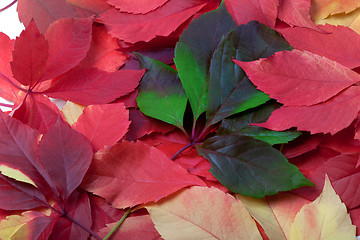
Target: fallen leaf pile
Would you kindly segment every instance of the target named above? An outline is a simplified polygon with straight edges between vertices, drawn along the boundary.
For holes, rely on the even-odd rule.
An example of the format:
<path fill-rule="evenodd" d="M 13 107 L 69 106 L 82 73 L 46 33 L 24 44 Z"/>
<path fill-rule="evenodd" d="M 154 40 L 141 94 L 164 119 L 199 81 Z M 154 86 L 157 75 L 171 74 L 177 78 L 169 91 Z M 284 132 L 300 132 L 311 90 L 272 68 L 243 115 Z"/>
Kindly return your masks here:
<path fill-rule="evenodd" d="M 17 11 L 26 28 L 14 41 L 0 32 L 0 97 L 13 103 L 7 112 L 0 111 L 0 239 L 58 240 L 117 239 L 187 239 L 275 239 L 335 239 L 354 240 L 360 233 L 360 56 L 359 2 L 352 0 L 224 0 L 141 0 L 137 1 L 121 0 L 18 0 Z"/>

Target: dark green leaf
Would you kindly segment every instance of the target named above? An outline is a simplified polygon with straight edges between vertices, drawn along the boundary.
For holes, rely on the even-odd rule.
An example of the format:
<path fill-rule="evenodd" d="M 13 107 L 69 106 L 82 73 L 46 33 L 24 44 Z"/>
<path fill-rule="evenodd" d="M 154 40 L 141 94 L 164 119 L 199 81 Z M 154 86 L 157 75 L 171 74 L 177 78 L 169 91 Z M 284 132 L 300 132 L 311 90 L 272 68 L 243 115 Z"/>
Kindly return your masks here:
<path fill-rule="evenodd" d="M 180 37 L 175 49 L 175 59 L 174 59 L 178 72 L 180 78 L 191 105 L 195 121 L 207 108 L 207 94 L 210 62 L 213 54 L 223 36 L 236 27 L 235 23 L 223 4 L 216 10 L 205 14 L 193 21 Z"/>
<path fill-rule="evenodd" d="M 272 195 L 281 191 L 285 191 L 304 186 L 309 186 L 313 185 L 309 180 L 305 178 L 299 170 L 293 165 L 289 163 L 283 154 L 266 143 L 247 136 L 233 135 L 222 135 L 220 136 L 215 136 L 206 140 L 202 145 L 197 147 L 198 153 L 210 161 L 211 165 L 210 172 L 226 187 L 233 192 L 247 196 L 251 196 L 257 198 L 262 198 L 268 195 Z"/>
<path fill-rule="evenodd" d="M 270 115 L 272 111 L 276 109 L 280 104 L 270 103 L 261 106 L 257 108 L 249 110 L 245 112 L 229 118 L 223 120 L 219 128 L 217 133 L 218 135 L 235 134 L 239 135 L 250 136 L 256 139 L 264 141 L 272 145 L 277 144 L 288 143 L 296 138 L 302 134 L 298 131 L 283 131 L 281 132 L 273 131 L 260 127 L 248 125 L 251 123 L 265 122 Z"/>
<path fill-rule="evenodd" d="M 258 59 L 267 57 L 278 51 L 287 50 L 291 50 L 291 46 L 282 38 L 280 34 L 262 24 L 255 22 L 251 22 L 247 24 L 238 26 L 234 31 L 230 33 L 221 41 L 212 58 L 210 69 L 210 79 L 209 83 L 207 117 L 208 125 L 214 124 L 229 116 L 260 105 L 269 100 L 268 96 L 255 88 L 242 69 L 235 64 L 231 59 L 235 58 L 242 61 L 253 61 Z"/>
<path fill-rule="evenodd" d="M 161 62 L 146 56 L 137 53 L 135 54 L 139 60 L 141 68 L 146 68 L 147 70 L 141 81 L 139 88 L 139 93 L 137 99 L 138 106 L 143 113 L 149 116 L 174 125 L 182 129 L 183 129 L 183 118 L 187 102 L 187 98 L 176 71 L 169 66 Z"/>

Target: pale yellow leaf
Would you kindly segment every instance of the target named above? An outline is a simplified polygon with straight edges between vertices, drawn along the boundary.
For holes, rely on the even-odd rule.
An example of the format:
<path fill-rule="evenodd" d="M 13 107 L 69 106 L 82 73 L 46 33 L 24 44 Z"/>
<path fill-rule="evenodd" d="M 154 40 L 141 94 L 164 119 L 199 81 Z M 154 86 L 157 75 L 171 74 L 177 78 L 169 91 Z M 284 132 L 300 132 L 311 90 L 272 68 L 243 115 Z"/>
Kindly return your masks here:
<path fill-rule="evenodd" d="M 330 181 L 327 176 L 326 176 L 323 190 L 319 197 L 314 201 L 302 207 L 300 211 L 296 216 L 291 228 L 291 240 L 356 240 L 356 227 L 352 225 L 351 220 L 346 208 L 332 187 Z"/>
<path fill-rule="evenodd" d="M 22 227 L 26 225 L 26 223 L 32 219 L 33 218 L 26 214 L 22 216 L 16 215 L 11 215 L 7 217 L 0 222 L 0 236 L 2 240 L 25 239 L 27 238 L 28 234 L 28 230 L 26 227 Z"/>
<path fill-rule="evenodd" d="M 70 126 L 74 124 L 78 119 L 83 112 L 83 111 L 85 107 L 82 105 L 67 101 L 65 105 L 61 110 L 63 114 L 66 121 L 68 122 Z"/>
<path fill-rule="evenodd" d="M 311 6 L 310 11 L 312 19 L 315 20 L 324 19 L 332 15 L 342 13 L 348 13 L 354 10 L 359 7 L 360 7 L 360 1 L 358 0 L 312 0 L 311 2 Z"/>
<path fill-rule="evenodd" d="M 309 201 L 296 195 L 289 193 L 282 193 L 275 196 L 269 197 L 265 199 L 258 199 L 237 195 L 237 197 L 244 204 L 248 211 L 251 215 L 262 227 L 267 235 L 271 239 L 277 240 L 290 239 L 290 227 L 297 213 L 301 208 L 305 204 L 309 203 Z"/>
<path fill-rule="evenodd" d="M 36 187 L 37 187 L 33 181 L 27 176 L 19 170 L 17 169 L 11 168 L 5 165 L 0 165 L 0 172 L 4 175 L 10 178 L 14 179 L 18 181 L 27 183 L 32 185 Z"/>
<path fill-rule="evenodd" d="M 347 14 L 336 14 L 324 19 L 315 20 L 314 22 L 316 25 L 323 24 L 331 24 L 336 26 L 339 25 L 346 26 L 352 29 L 358 33 L 360 34 L 360 8 L 357 8 L 357 9 Z"/>
<path fill-rule="evenodd" d="M 183 190 L 174 195 L 164 199 L 155 204 L 145 205 L 146 209 L 148 210 L 157 230 L 165 240 L 200 240 L 204 239 L 209 240 L 213 239 L 244 240 L 262 239 L 254 221 L 249 214 L 243 204 L 232 196 L 221 191 L 216 188 L 198 187 Z"/>

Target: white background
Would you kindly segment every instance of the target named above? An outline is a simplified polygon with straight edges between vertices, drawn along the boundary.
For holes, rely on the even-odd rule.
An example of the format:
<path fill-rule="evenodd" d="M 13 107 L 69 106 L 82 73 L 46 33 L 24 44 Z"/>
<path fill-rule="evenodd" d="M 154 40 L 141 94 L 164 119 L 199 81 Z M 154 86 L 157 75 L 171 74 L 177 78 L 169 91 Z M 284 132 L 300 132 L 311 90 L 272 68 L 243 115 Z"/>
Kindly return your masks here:
<path fill-rule="evenodd" d="M 23 24 L 19 21 L 17 12 L 16 10 L 17 4 L 14 4 L 14 5 L 4 11 L 0 12 L 0 32 L 2 32 L 9 36 L 11 39 L 15 39 L 16 37 L 20 35 L 21 32 L 24 28 Z M 0 0 L 0 9 L 1 9 L 11 3 L 14 0 Z M 3 111 L 8 111 L 11 109 L 9 108 L 0 107 Z M 0 102 L 4 103 L 8 103 L 7 102 L 0 98 Z"/>

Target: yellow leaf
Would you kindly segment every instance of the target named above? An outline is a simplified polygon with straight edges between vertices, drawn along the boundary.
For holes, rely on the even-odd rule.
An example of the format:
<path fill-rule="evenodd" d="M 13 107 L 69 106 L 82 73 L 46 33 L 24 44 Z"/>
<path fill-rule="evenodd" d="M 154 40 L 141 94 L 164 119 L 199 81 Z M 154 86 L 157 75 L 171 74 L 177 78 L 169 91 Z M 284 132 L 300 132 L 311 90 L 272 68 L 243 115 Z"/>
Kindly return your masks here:
<path fill-rule="evenodd" d="M 315 20 L 314 22 L 316 25 L 323 24 L 323 25 L 327 23 L 329 24 L 346 26 L 352 29 L 358 33 L 360 34 L 360 8 L 357 8 L 357 9 L 347 14 L 339 14 L 333 15 L 325 19 L 323 19 Z"/>
<path fill-rule="evenodd" d="M 28 228 L 24 227 L 28 221 L 29 221 L 33 218 L 29 215 L 25 214 L 23 216 L 15 215 L 11 215 L 7 217 L 0 222 L 0 235 L 2 240 L 8 240 L 23 239 L 27 239 L 28 233 Z"/>
<path fill-rule="evenodd" d="M 69 124 L 70 126 L 74 124 L 78 119 L 83 112 L 83 111 L 85 107 L 82 105 L 77 104 L 69 101 L 67 101 L 65 105 L 61 110 L 63 114 L 65 119 Z"/>
<path fill-rule="evenodd" d="M 245 240 L 262 239 L 254 221 L 249 214 L 241 202 L 232 196 L 221 191 L 215 188 L 199 187 L 194 187 L 184 190 L 174 195 L 164 199 L 155 204 L 150 204 L 145 206 L 148 211 L 157 230 L 165 240 L 200 240 L 204 239 L 209 240 L 214 239 Z"/>
<path fill-rule="evenodd" d="M 294 194 L 288 193 L 282 193 L 275 196 L 269 197 L 265 199 L 258 199 L 237 195 L 237 198 L 242 201 L 248 211 L 255 220 L 261 225 L 269 239 L 279 240 L 283 240 L 290 239 L 290 227 L 296 215 L 303 205 L 311 202 Z"/>
<path fill-rule="evenodd" d="M 323 190 L 319 197 L 313 202 L 304 206 L 296 216 L 291 228 L 291 240 L 332 240 L 356 240 L 356 227 L 352 225 L 351 220 L 346 208 L 332 187 L 330 181 L 327 176 L 326 176 Z"/>
<path fill-rule="evenodd" d="M 10 178 L 14 179 L 18 181 L 27 183 L 32 185 L 36 187 L 37 187 L 33 181 L 27 176 L 19 170 L 17 169 L 11 168 L 5 165 L 0 165 L 0 172 L 4 175 Z"/>
<path fill-rule="evenodd" d="M 311 3 L 311 7 L 310 11 L 312 19 L 315 20 L 324 19 L 332 15 L 342 13 L 348 13 L 356 9 L 356 8 L 360 7 L 360 1 L 358 0 L 312 0 Z"/>

